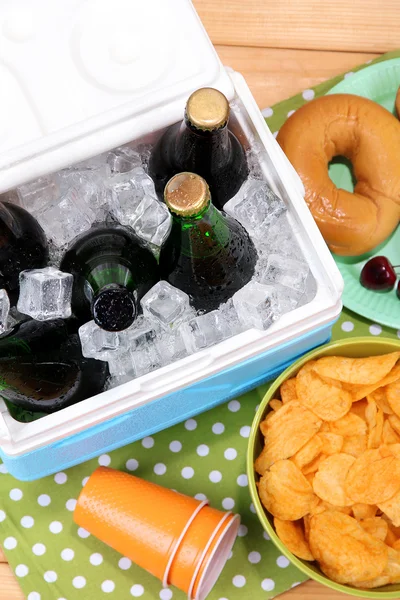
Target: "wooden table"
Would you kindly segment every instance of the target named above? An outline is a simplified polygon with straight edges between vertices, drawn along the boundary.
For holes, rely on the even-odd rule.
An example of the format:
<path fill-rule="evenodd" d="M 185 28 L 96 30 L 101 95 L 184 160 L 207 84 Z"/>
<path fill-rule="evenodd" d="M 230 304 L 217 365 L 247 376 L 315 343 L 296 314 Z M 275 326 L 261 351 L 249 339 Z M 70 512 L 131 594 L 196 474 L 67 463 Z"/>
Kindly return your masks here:
<path fill-rule="evenodd" d="M 245 77 L 260 107 L 264 108 L 345 71 L 384 52 L 395 49 L 399 46 L 400 14 L 400 3 L 395 0 L 340 0 L 192 0 L 223 63 L 242 73 Z M 280 596 L 281 600 L 344 600 L 347 596 L 330 590 L 314 582 L 310 581 Z M 3 554 L 0 549 L 0 600 L 23 600 L 23 596 Z"/>

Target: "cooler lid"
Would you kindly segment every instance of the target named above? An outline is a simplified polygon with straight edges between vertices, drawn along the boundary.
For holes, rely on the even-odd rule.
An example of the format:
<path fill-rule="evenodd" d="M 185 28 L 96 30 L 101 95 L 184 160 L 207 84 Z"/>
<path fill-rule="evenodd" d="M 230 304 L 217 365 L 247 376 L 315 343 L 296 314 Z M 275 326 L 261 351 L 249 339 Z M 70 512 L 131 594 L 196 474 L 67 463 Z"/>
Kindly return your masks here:
<path fill-rule="evenodd" d="M 233 97 L 233 87 L 190 1 L 185 0 L 1 0 L 0 16 L 0 192 L 22 183 L 102 152 L 176 121 L 182 117 L 184 104 L 189 94 L 198 87 L 207 86 L 217 87 L 229 97 Z"/>

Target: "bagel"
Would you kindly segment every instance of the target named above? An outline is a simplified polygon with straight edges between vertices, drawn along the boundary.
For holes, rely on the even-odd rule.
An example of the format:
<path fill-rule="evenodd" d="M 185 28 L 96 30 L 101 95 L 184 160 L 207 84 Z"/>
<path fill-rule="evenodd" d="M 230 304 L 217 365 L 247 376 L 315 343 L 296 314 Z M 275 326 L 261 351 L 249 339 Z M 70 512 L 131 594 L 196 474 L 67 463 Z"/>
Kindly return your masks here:
<path fill-rule="evenodd" d="M 277 139 L 283 150 L 302 180 L 306 191 L 305 199 L 324 238 L 333 253 L 346 256 L 357 256 L 369 251 L 384 241 L 396 229 L 400 216 L 400 122 L 388 111 L 373 101 L 355 95 L 337 94 L 318 98 L 307 103 L 290 116 L 280 130 Z M 329 177 L 328 164 L 336 156 L 343 156 L 351 161 L 357 182 L 353 193 L 337 188 Z"/>

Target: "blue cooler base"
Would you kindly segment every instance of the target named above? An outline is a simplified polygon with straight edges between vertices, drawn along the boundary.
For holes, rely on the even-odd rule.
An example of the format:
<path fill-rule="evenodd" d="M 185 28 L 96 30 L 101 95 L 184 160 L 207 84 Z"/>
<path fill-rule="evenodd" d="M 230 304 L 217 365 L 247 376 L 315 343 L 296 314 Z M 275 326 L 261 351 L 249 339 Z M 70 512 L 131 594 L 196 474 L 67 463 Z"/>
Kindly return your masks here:
<path fill-rule="evenodd" d="M 174 425 L 242 394 L 275 377 L 300 356 L 313 348 L 329 341 L 334 321 L 325 326 L 223 371 L 192 385 L 136 408 L 126 413 L 59 441 L 19 456 L 10 456 L 0 451 L 0 456 L 10 473 L 19 480 L 26 481 L 38 479 L 83 462 L 101 454 L 115 449 Z"/>

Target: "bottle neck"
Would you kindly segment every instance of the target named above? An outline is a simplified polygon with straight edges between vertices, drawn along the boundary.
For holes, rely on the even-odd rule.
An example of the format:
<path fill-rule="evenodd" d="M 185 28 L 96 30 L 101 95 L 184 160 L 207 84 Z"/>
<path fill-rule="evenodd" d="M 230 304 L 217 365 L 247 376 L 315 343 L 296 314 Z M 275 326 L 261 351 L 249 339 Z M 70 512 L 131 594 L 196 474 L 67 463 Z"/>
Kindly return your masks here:
<path fill-rule="evenodd" d="M 130 268 L 122 263 L 117 257 L 109 257 L 105 260 L 101 260 L 101 262 L 95 266 L 93 266 L 86 276 L 87 285 L 89 289 L 87 291 L 90 301 L 96 295 L 111 285 L 116 285 L 125 288 L 129 291 L 134 291 L 136 287 Z"/>
<path fill-rule="evenodd" d="M 185 118 L 181 125 L 177 138 L 176 147 L 176 157 L 179 164 L 195 164 L 200 163 L 207 159 L 210 165 L 221 166 L 227 164 L 231 161 L 231 143 L 227 124 L 215 130 L 200 130 L 195 127 Z"/>

